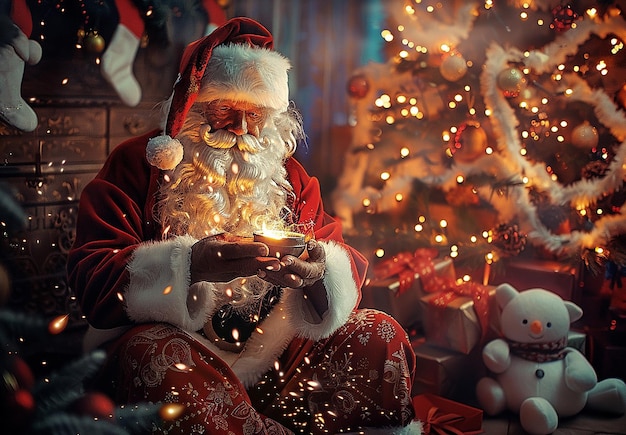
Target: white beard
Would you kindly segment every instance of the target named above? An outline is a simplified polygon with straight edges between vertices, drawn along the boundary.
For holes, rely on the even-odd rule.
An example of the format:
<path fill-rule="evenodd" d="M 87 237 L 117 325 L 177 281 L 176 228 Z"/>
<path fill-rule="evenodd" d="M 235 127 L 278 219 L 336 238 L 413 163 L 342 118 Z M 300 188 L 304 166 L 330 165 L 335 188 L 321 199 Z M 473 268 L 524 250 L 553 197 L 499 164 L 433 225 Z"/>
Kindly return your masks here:
<path fill-rule="evenodd" d="M 189 234 L 199 239 L 211 235 L 224 232 L 251 238 L 253 231 L 264 228 L 284 228 L 283 216 L 286 211 L 288 194 L 291 190 L 284 165 L 287 154 L 286 146 L 276 129 L 266 126 L 260 138 L 249 135 L 237 136 L 225 130 L 210 133 L 201 116 L 191 111 L 182 130 L 177 137 L 182 143 L 185 151 L 184 158 L 171 174 L 169 183 L 164 183 L 160 189 L 161 199 L 158 205 L 158 215 L 164 227 L 172 234 Z"/>

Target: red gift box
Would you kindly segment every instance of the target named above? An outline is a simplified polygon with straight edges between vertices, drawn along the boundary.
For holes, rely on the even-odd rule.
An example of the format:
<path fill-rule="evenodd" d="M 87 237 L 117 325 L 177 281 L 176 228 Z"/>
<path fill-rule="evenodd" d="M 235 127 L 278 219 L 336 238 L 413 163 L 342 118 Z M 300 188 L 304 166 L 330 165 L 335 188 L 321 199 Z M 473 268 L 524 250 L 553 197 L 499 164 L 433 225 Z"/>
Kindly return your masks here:
<path fill-rule="evenodd" d="M 476 408 L 451 400 L 438 396 L 430 394 L 422 394 L 417 396 L 413 397 L 413 405 L 415 412 L 415 416 L 424 424 L 424 434 L 441 435 L 447 434 L 464 435 L 468 435 L 479 434 L 484 432 L 482 428 L 483 410 Z"/>
<path fill-rule="evenodd" d="M 393 316 L 404 328 L 408 329 L 420 324 L 422 320 L 422 314 L 420 302 L 420 298 L 426 294 L 424 288 L 421 275 L 417 272 L 411 271 L 409 276 L 403 276 L 401 280 L 399 276 L 394 276 L 386 278 L 376 278 L 368 283 L 363 287 L 360 308 L 374 308 L 385 312 Z M 456 274 L 452 260 L 448 258 L 433 260 L 431 273 L 438 278 L 449 280 L 454 280 Z"/>

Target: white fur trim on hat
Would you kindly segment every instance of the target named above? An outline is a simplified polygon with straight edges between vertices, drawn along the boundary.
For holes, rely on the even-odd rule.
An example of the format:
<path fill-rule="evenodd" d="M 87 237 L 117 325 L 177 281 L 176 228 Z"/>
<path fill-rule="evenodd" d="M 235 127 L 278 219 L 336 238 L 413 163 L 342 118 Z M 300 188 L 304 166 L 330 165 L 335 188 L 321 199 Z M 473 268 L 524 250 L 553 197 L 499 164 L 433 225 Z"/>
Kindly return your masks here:
<path fill-rule="evenodd" d="M 201 88 L 197 101 L 212 101 L 218 99 L 226 99 L 236 101 L 244 101 L 249 103 L 282 111 L 286 110 L 289 104 L 288 71 L 290 67 L 289 60 L 277 52 L 268 49 L 240 44 L 228 44 L 215 47 L 205 71 Z"/>

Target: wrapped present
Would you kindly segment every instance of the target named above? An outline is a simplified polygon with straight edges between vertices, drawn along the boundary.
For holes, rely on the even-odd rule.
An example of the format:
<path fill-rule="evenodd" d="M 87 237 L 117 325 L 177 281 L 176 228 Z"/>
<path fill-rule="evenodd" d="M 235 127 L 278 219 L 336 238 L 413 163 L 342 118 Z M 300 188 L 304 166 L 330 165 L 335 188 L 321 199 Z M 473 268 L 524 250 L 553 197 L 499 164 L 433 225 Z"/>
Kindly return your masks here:
<path fill-rule="evenodd" d="M 431 394 L 421 394 L 413 397 L 413 404 L 416 418 L 420 420 L 424 426 L 424 434 L 439 435 L 445 434 L 468 435 L 478 434 L 482 433 L 483 411 L 468 405 Z"/>
<path fill-rule="evenodd" d="M 495 274 L 490 281 L 490 284 L 497 285 L 503 283 L 508 283 L 520 291 L 526 290 L 532 288 L 543 288 L 559 295 L 562 299 L 571 301 L 580 306 L 583 283 L 581 276 L 582 264 L 574 265 L 563 262 L 543 260 L 529 260 L 515 259 L 507 263 L 501 273 Z"/>
<path fill-rule="evenodd" d="M 455 279 L 455 273 L 454 264 L 450 258 L 438 259 L 432 257 L 430 253 L 423 257 L 415 253 L 411 254 L 403 253 L 376 266 L 374 276 L 362 289 L 362 297 L 359 307 L 364 308 L 375 308 L 390 314 L 404 327 L 408 329 L 421 324 L 421 307 L 419 301 L 422 296 L 426 294 L 425 286 L 437 286 L 438 279 Z"/>
<path fill-rule="evenodd" d="M 495 286 L 484 286 L 473 283 L 464 283 L 445 288 L 439 292 L 426 295 L 420 299 L 423 315 L 423 321 L 422 325 L 426 340 L 430 344 L 468 354 L 480 343 L 485 343 L 499 334 L 499 316 L 497 304 L 495 297 Z"/>
<path fill-rule="evenodd" d="M 430 345 L 422 338 L 411 341 L 416 358 L 416 371 L 412 395 L 427 393 L 450 398 L 461 399 L 473 396 L 476 383 L 480 377 L 486 374 L 480 353 L 476 351 L 469 355 Z"/>

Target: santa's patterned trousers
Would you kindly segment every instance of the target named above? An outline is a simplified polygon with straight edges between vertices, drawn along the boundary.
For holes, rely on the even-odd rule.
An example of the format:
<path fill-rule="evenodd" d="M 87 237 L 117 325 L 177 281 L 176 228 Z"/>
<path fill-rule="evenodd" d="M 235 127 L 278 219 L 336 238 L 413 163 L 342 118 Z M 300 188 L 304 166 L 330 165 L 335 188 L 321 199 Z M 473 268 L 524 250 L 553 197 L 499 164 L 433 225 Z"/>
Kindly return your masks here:
<path fill-rule="evenodd" d="M 106 375 L 109 389 L 120 404 L 170 402 L 184 405 L 186 410 L 177 420 L 165 422 L 154 428 L 155 433 L 170 434 L 279 434 L 300 433 L 313 434 L 350 432 L 369 427 L 395 427 L 407 425 L 413 418 L 410 393 L 415 367 L 415 358 L 405 331 L 393 318 L 379 311 L 364 309 L 353 312 L 347 323 L 328 338 L 317 342 L 301 339 L 293 340 L 283 354 L 257 384 L 246 390 L 229 367 L 191 334 L 167 324 L 147 324 L 134 327 L 113 345 Z"/>

